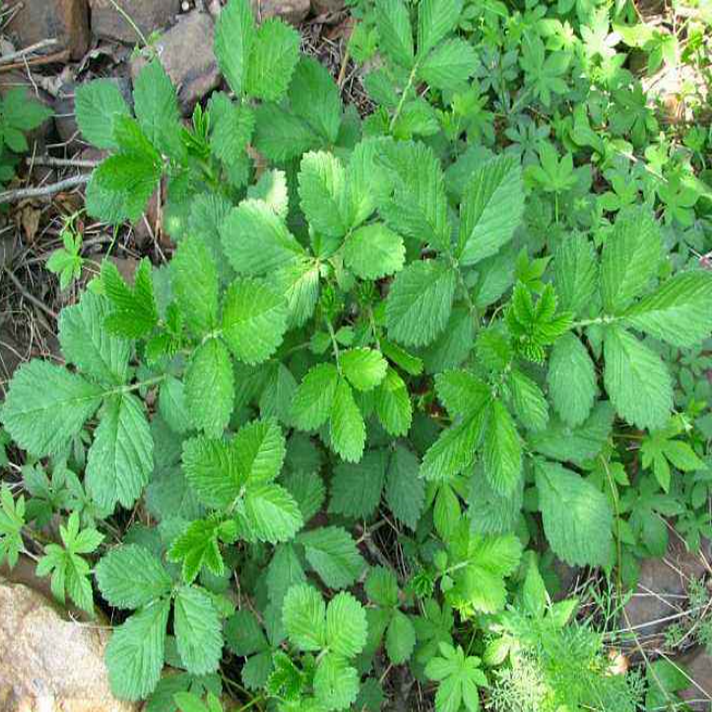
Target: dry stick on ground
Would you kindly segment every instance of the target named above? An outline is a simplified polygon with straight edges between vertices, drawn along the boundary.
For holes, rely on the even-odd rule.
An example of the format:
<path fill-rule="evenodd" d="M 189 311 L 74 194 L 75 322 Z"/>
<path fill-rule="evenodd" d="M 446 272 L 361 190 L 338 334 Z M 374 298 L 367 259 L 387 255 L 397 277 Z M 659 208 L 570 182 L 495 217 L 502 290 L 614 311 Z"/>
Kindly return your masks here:
<path fill-rule="evenodd" d="M 55 167 L 69 167 L 90 168 L 92 169 L 98 166 L 100 162 L 98 161 L 75 159 L 65 159 L 48 156 L 36 156 L 26 160 L 33 165 Z"/>
<path fill-rule="evenodd" d="M 11 190 L 0 193 L 0 204 L 26 199 L 45 196 L 88 183 L 90 179 L 91 175 L 77 175 L 60 181 L 56 183 L 46 185 L 35 188 L 27 188 Z"/>
<path fill-rule="evenodd" d="M 4 266 L 3 270 L 11 280 L 22 296 L 46 314 L 57 320 L 58 316 L 55 312 L 46 305 L 39 299 L 26 290 L 24 286 L 14 273 Z"/>
<path fill-rule="evenodd" d="M 52 47 L 58 44 L 58 39 L 45 39 L 18 51 L 12 52 L 0 57 L 0 65 L 11 63 L 28 55 L 49 47 Z"/>

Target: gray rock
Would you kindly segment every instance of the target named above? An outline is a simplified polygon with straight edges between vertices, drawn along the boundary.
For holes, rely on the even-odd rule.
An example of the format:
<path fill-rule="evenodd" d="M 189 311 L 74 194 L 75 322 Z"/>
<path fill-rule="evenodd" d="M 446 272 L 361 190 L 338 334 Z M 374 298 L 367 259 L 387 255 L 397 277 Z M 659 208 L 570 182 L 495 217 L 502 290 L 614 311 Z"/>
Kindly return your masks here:
<path fill-rule="evenodd" d="M 310 0 L 251 0 L 253 9 L 255 15 L 259 21 L 273 17 L 278 17 L 294 25 L 298 24 L 304 20 L 310 11 Z"/>
<path fill-rule="evenodd" d="M 36 590 L 25 585 L 0 579 L 0 709 L 20 712 L 136 712 L 139 706 L 115 699 L 110 690 L 107 670 L 104 661 L 104 651 L 110 634 L 104 625 L 83 625 L 71 620 L 47 598 Z"/>
<path fill-rule="evenodd" d="M 684 610 L 690 582 L 705 575 L 706 571 L 703 555 L 689 552 L 679 537 L 672 535 L 667 554 L 663 559 L 647 559 L 642 562 L 638 585 L 632 597 L 625 607 L 624 626 L 629 628 L 640 638 L 659 635 L 671 622 L 670 618 Z M 704 542 L 705 553 L 709 558 L 709 542 Z"/>
<path fill-rule="evenodd" d="M 200 99 L 219 85 L 220 75 L 213 49 L 214 25 L 209 14 L 196 11 L 182 17 L 178 23 L 161 37 L 156 46 L 161 63 L 174 84 L 178 89 L 178 98 L 182 112 L 186 115 L 191 113 L 195 105 Z M 134 81 L 147 60 L 141 57 L 135 57 L 131 63 L 131 74 Z"/>
<path fill-rule="evenodd" d="M 321 15 L 338 13 L 343 11 L 345 7 L 345 0 L 311 0 L 311 6 L 312 10 L 315 15 Z"/>
<path fill-rule="evenodd" d="M 87 50 L 89 43 L 87 0 L 23 0 L 19 11 L 14 16 L 5 31 L 15 36 L 18 40 L 17 45 L 20 49 L 47 39 L 57 39 L 60 44 L 47 51 L 55 51 L 67 50 L 73 59 L 80 59 Z"/>
<path fill-rule="evenodd" d="M 146 37 L 153 32 L 162 30 L 172 23 L 175 17 L 179 13 L 181 5 L 180 0 L 117 0 L 120 7 L 125 10 L 137 26 Z M 115 40 L 130 44 L 135 44 L 139 42 L 136 32 L 122 15 L 115 8 L 109 0 L 89 0 L 91 11 L 91 30 L 94 35 L 106 39 Z"/>
<path fill-rule="evenodd" d="M 680 696 L 691 704 L 692 709 L 701 712 L 708 712 L 712 707 L 712 656 L 702 647 L 697 647 L 679 658 L 676 663 L 680 665 L 689 676 L 692 682 L 688 688 L 680 692 Z"/>

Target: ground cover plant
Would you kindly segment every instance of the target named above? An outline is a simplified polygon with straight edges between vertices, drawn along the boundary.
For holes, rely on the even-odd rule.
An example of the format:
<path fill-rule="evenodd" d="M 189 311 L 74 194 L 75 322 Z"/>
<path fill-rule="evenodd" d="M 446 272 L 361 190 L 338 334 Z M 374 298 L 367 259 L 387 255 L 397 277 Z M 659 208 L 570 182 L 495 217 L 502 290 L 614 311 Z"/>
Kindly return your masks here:
<path fill-rule="evenodd" d="M 77 121 L 86 141 L 110 152 L 87 185 L 86 212 L 112 225 L 137 220 L 161 181 L 167 186 L 166 224 L 177 245 L 168 265 L 141 262 L 131 284 L 108 259 L 79 301 L 60 314 L 59 339 L 66 365 L 34 359 L 15 372 L 1 413 L 7 444 L 22 451 L 24 495 L 1 489 L 0 558 L 13 567 L 21 553 L 39 550 L 37 573 L 51 578 L 53 594 L 83 609 L 111 611 L 115 627 L 106 657 L 113 692 L 125 700 L 148 700 L 148 710 L 217 710 L 223 690 L 240 700 L 242 708 L 321 711 L 411 705 L 418 688 L 437 710 L 654 710 L 675 700 L 664 664 L 627 675 L 613 671 L 596 621 L 578 618 L 575 597 L 556 601 L 555 557 L 571 566 L 600 568 L 617 596 L 635 583 L 640 558 L 664 555 L 671 526 L 694 548 L 709 534 L 709 338 L 712 331 L 712 275 L 703 257 L 710 249 L 709 135 L 699 86 L 685 98 L 700 125 L 664 133 L 619 45 L 635 48 L 653 73 L 680 55 L 707 74 L 704 14 L 677 36 L 648 28 L 626 3 L 489 4 L 390 0 L 360 4 L 350 51 L 373 69 L 364 78 L 374 109 L 365 117 L 342 103 L 338 84 L 317 60 L 300 54 L 298 32 L 276 19 L 256 26 L 247 0 L 230 0 L 216 25 L 215 54 L 231 91 L 214 93 L 183 126 L 173 86 L 149 48 L 129 106 L 113 83 L 99 79 L 76 92 Z M 54 270 L 71 282 L 80 245 L 72 237 Z M 62 521 L 57 541 L 47 542 L 43 531 L 56 514 Z"/>

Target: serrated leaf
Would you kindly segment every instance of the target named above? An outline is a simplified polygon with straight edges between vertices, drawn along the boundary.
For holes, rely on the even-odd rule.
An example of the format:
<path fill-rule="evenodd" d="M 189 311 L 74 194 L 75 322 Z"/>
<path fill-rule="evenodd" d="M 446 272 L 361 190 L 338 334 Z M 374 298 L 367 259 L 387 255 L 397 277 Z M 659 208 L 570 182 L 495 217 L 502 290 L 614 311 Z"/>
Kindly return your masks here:
<path fill-rule="evenodd" d="M 406 345 L 422 346 L 432 342 L 444 329 L 450 316 L 456 281 L 455 272 L 444 262 L 430 260 L 414 262 L 397 275 L 391 287 L 386 304 L 386 318 L 389 334 L 392 338 Z"/>
<path fill-rule="evenodd" d="M 401 237 L 381 223 L 374 223 L 359 228 L 350 235 L 344 244 L 344 260 L 348 268 L 358 277 L 365 279 L 376 280 L 400 271 L 405 261 L 405 247 Z"/>
<path fill-rule="evenodd" d="M 310 430 L 320 427 L 330 416 L 339 379 L 338 371 L 333 364 L 325 363 L 313 367 L 306 375 L 299 386 L 293 400 L 292 411 L 292 417 L 298 428 L 305 430 Z"/>
<path fill-rule="evenodd" d="M 406 6 L 402 0 L 379 0 L 376 4 L 376 23 L 379 32 L 381 45 L 386 54 L 395 62 L 408 69 L 412 67 L 414 60 L 413 35 L 408 11 Z"/>
<path fill-rule="evenodd" d="M 462 7 L 460 0 L 424 0 L 420 4 L 418 10 L 418 26 L 417 30 L 418 48 L 418 58 L 423 58 L 456 27 Z"/>
<path fill-rule="evenodd" d="M 302 55 L 295 70 L 289 89 L 289 98 L 292 111 L 311 125 L 330 145 L 337 142 L 342 115 L 342 105 L 339 88 L 326 67 L 312 57 Z"/>
<path fill-rule="evenodd" d="M 516 369 L 511 372 L 509 381 L 512 397 L 512 405 L 515 414 L 525 427 L 533 431 L 540 431 L 545 429 L 549 421 L 548 404 L 540 388 L 534 381 Z"/>
<path fill-rule="evenodd" d="M 335 595 L 328 605 L 326 612 L 326 628 L 325 635 L 326 643 L 331 651 L 348 658 L 354 657 L 362 651 L 366 643 L 367 633 L 367 625 L 365 612 L 361 603 L 348 592 L 342 592 Z"/>
<path fill-rule="evenodd" d="M 130 700 L 141 700 L 153 691 L 159 681 L 164 662 L 166 629 L 170 607 L 170 599 L 164 599 L 136 613 L 114 630 L 106 650 L 105 659 L 112 692 L 121 699 Z"/>
<path fill-rule="evenodd" d="M 565 310 L 569 310 L 578 315 L 584 313 L 590 306 L 598 285 L 598 266 L 594 247 L 584 235 L 577 234 L 563 241 L 555 254 L 554 265 L 554 281 L 561 308 Z"/>
<path fill-rule="evenodd" d="M 303 248 L 290 232 L 283 221 L 265 201 L 248 199 L 232 210 L 223 224 L 220 231 L 225 253 L 233 267 L 238 273 L 250 276 L 256 276 L 267 274 L 294 261 L 297 257 L 305 254 Z"/>
<path fill-rule="evenodd" d="M 130 116 L 130 110 L 117 86 L 116 82 L 110 79 L 98 79 L 78 86 L 75 93 L 75 111 L 77 124 L 84 138 L 91 144 L 100 149 L 114 149 L 118 148 L 114 135 L 114 121 L 117 116 Z"/>
<path fill-rule="evenodd" d="M 153 441 L 143 404 L 132 394 L 126 393 L 112 397 L 106 401 L 93 442 L 88 452 L 85 478 L 87 491 L 102 509 L 113 510 L 117 503 L 129 509 L 141 495 L 153 469 Z"/>
<path fill-rule="evenodd" d="M 406 662 L 412 655 L 415 645 L 416 640 L 414 627 L 409 618 L 405 614 L 400 611 L 396 610 L 387 629 L 385 642 L 385 646 L 388 657 L 394 665 L 400 665 Z"/>
<path fill-rule="evenodd" d="M 105 294 L 111 303 L 111 309 L 104 319 L 104 326 L 108 332 L 131 339 L 149 336 L 158 323 L 159 318 L 152 280 L 152 268 L 149 260 L 144 258 L 139 264 L 134 276 L 134 284 L 132 288 L 124 280 L 116 265 L 110 260 L 104 260 L 101 269 L 101 279 Z"/>
<path fill-rule="evenodd" d="M 365 563 L 358 552 L 355 542 L 344 528 L 333 526 L 328 526 L 301 533 L 296 540 L 305 547 L 306 559 L 327 586 L 334 589 L 346 588 L 355 582 L 364 567 Z"/>
<path fill-rule="evenodd" d="M 508 411 L 501 401 L 493 400 L 491 404 L 484 441 L 483 457 L 486 477 L 495 491 L 504 495 L 511 493 L 517 485 L 521 476 L 521 442 L 514 423 Z"/>
<path fill-rule="evenodd" d="M 383 607 L 390 608 L 397 606 L 399 593 L 397 580 L 393 570 L 380 566 L 371 569 L 364 585 L 365 590 L 369 600 Z"/>
<path fill-rule="evenodd" d="M 176 91 L 169 77 L 158 59 L 154 59 L 143 67 L 136 78 L 133 87 L 134 109 L 139 124 L 150 143 L 161 152 L 175 159 L 181 157 L 185 150 L 180 139 L 181 124 Z"/>
<path fill-rule="evenodd" d="M 144 547 L 132 544 L 113 549 L 103 556 L 96 566 L 95 575 L 103 597 L 112 607 L 132 610 L 139 608 L 168 593 L 172 585 L 171 579 L 160 561 L 154 554 Z M 127 576 L 127 571 L 131 571 L 131 576 Z"/>
<path fill-rule="evenodd" d="M 618 413 L 630 423 L 642 428 L 655 429 L 663 427 L 666 423 L 673 405 L 672 385 L 668 371 L 658 355 L 626 331 L 617 326 L 611 326 L 606 331 L 604 339 L 604 354 L 605 358 L 604 383 L 607 392 Z"/>
<path fill-rule="evenodd" d="M 307 652 L 320 651 L 326 644 L 326 608 L 320 593 L 307 584 L 298 584 L 290 587 L 284 598 L 283 607 L 283 621 L 286 633 L 292 643 L 301 650 Z"/>
<path fill-rule="evenodd" d="M 379 351 L 363 347 L 346 350 L 340 354 L 339 362 L 343 373 L 353 387 L 361 391 L 370 391 L 379 385 L 385 377 L 388 366 L 385 360 Z"/>
<path fill-rule="evenodd" d="M 346 176 L 345 169 L 337 157 L 325 152 L 309 152 L 302 157 L 298 178 L 301 206 L 306 218 L 314 229 L 329 236 L 338 237 L 345 235 L 350 226 L 350 217 L 347 213 Z"/>
<path fill-rule="evenodd" d="M 284 266 L 272 274 L 270 281 L 278 292 L 282 294 L 287 302 L 288 308 L 288 328 L 301 327 L 314 313 L 319 295 L 320 267 L 316 259 L 300 258 L 294 262 Z"/>
<path fill-rule="evenodd" d="M 625 322 L 656 338 L 661 339 L 676 347 L 691 348 L 709 336 L 712 328 L 712 272 L 699 270 L 676 274 L 655 291 L 625 312 Z"/>
<path fill-rule="evenodd" d="M 555 463 L 541 461 L 536 464 L 536 481 L 546 538 L 557 556 L 572 565 L 605 565 L 610 561 L 611 555 L 613 514 L 608 499 L 597 489 L 579 475 Z"/>
<path fill-rule="evenodd" d="M 170 263 L 172 290 L 178 305 L 188 327 L 195 335 L 201 337 L 216 328 L 218 319 L 218 291 L 219 287 L 216 263 L 210 251 L 200 238 L 193 237 L 181 240 Z"/>
<path fill-rule="evenodd" d="M 267 101 L 278 101 L 286 92 L 299 57 L 300 36 L 296 30 L 278 18 L 268 18 L 261 25 L 257 31 L 248 62 L 244 90 L 247 95 Z"/>
<path fill-rule="evenodd" d="M 420 242 L 426 242 L 440 249 L 449 249 L 451 241 L 451 227 L 448 217 L 448 207 L 441 164 L 432 149 L 421 143 L 404 141 L 384 145 L 377 162 L 379 169 L 386 168 L 394 189 L 393 195 L 381 201 L 380 212 L 388 226 L 395 231 Z"/>
<path fill-rule="evenodd" d="M 588 418 L 598 393 L 597 378 L 594 365 L 585 347 L 574 334 L 568 333 L 559 338 L 551 351 L 547 380 L 554 407 L 563 421 L 573 428 L 579 426 Z"/>
<path fill-rule="evenodd" d="M 491 388 L 479 378 L 468 371 L 454 370 L 437 374 L 435 381 L 435 387 L 438 398 L 443 404 L 451 416 L 468 416 L 480 410 L 491 397 Z"/>
<path fill-rule="evenodd" d="M 442 431 L 438 438 L 425 453 L 420 470 L 420 476 L 428 480 L 441 481 L 447 481 L 463 471 L 472 464 L 476 448 L 481 440 L 485 429 L 487 408 L 483 405 L 481 409 L 461 421 Z"/>
<path fill-rule="evenodd" d="M 373 214 L 377 207 L 388 199 L 392 187 L 390 178 L 387 172 L 380 169 L 378 158 L 386 141 L 384 138 L 368 138 L 357 143 L 351 154 L 347 168 L 347 184 L 348 200 L 353 220 L 353 226 L 360 225 Z"/>
<path fill-rule="evenodd" d="M 182 462 L 186 479 L 202 503 L 207 506 L 217 508 L 228 508 L 237 497 L 247 477 L 247 472 L 240 467 L 239 460 L 235 452 L 235 439 L 230 442 L 223 439 L 212 439 L 202 436 L 198 436 L 185 441 L 183 445 Z"/>
<path fill-rule="evenodd" d="M 405 382 L 393 368 L 389 367 L 385 377 L 375 392 L 375 409 L 380 422 L 388 433 L 396 437 L 407 435 L 411 425 L 413 412 L 411 401 Z"/>
<path fill-rule="evenodd" d="M 616 314 L 625 309 L 635 297 L 641 294 L 657 271 L 661 254 L 661 240 L 660 229 L 654 218 L 647 209 L 641 207 L 620 213 L 612 230 L 607 236 L 602 253 L 601 270 L 601 294 L 606 312 Z"/>
<path fill-rule="evenodd" d="M 218 159 L 227 164 L 236 161 L 243 155 L 252 136 L 255 123 L 254 111 L 247 105 L 233 103 L 223 92 L 217 92 L 211 95 L 208 107 L 208 111 L 210 122 L 210 152 Z"/>
<path fill-rule="evenodd" d="M 204 567 L 216 576 L 224 576 L 224 564 L 220 550 L 218 541 L 221 523 L 217 518 L 211 518 L 204 520 L 196 520 L 190 523 L 186 530 L 174 539 L 168 553 L 168 561 L 182 564 L 182 575 L 185 583 L 190 584 L 195 580 Z"/>
<path fill-rule="evenodd" d="M 221 657 L 223 642 L 221 624 L 218 613 L 209 595 L 198 587 L 186 586 L 179 589 L 175 597 L 174 606 L 174 627 L 178 651 L 185 668 L 194 675 L 203 675 L 216 671 Z"/>
<path fill-rule="evenodd" d="M 520 166 L 517 160 L 508 156 L 500 156 L 487 162 L 472 175 L 465 189 L 460 210 L 460 261 L 464 266 L 473 265 L 497 253 L 501 247 L 511 240 L 515 230 L 521 222 L 524 206 L 524 193 Z"/>
<path fill-rule="evenodd" d="M 261 626 L 256 616 L 252 611 L 245 609 L 237 610 L 225 623 L 225 640 L 228 647 L 235 655 L 246 656 L 270 649 Z"/>
<path fill-rule="evenodd" d="M 231 444 L 242 478 L 252 483 L 268 483 L 274 480 L 281 470 L 285 455 L 285 443 L 283 434 L 278 424 L 272 420 L 258 420 L 243 426 Z"/>
<path fill-rule="evenodd" d="M 19 367 L 11 380 L 2 411 L 2 418 L 5 428 L 19 446 L 36 455 L 49 455 L 57 452 L 79 432 L 86 421 L 97 409 L 101 401 L 102 392 L 100 388 L 77 375 L 47 361 L 35 360 Z"/>
<path fill-rule="evenodd" d="M 187 368 L 185 379 L 185 397 L 195 427 L 213 436 L 219 436 L 226 428 L 233 410 L 235 397 L 233 368 L 227 348 L 218 339 L 210 339 L 196 349 Z"/>
<path fill-rule="evenodd" d="M 469 43 L 460 39 L 452 39 L 443 43 L 427 56 L 425 60 L 419 64 L 418 74 L 428 85 L 441 90 L 449 90 L 453 88 L 466 86 L 468 80 L 477 70 L 479 62 L 473 46 Z"/>
<path fill-rule="evenodd" d="M 218 65 L 222 73 L 226 78 L 231 89 L 239 96 L 243 93 L 248 70 L 248 61 L 256 36 L 255 25 L 249 0 L 232 0 L 221 13 L 216 23 L 214 49 Z"/>
<path fill-rule="evenodd" d="M 256 111 L 255 147 L 262 155 L 275 162 L 283 162 L 299 157 L 306 152 L 319 146 L 321 142 L 319 135 L 308 123 L 286 109 L 274 104 L 261 104 Z"/>
<path fill-rule="evenodd" d="M 358 462 L 362 456 L 366 438 L 366 431 L 363 417 L 355 401 L 352 390 L 346 380 L 339 377 L 334 393 L 330 419 L 330 428 L 331 442 L 335 451 L 343 459 L 350 462 Z"/>
<path fill-rule="evenodd" d="M 314 693 L 319 703 L 328 709 L 335 710 L 346 710 L 356 699 L 359 688 L 359 677 L 355 668 L 349 665 L 346 660 L 336 653 L 329 653 L 320 661 L 314 676 Z"/>
<path fill-rule="evenodd" d="M 158 401 L 158 409 L 161 416 L 175 433 L 183 434 L 189 431 L 192 427 L 192 419 L 186 403 L 184 383 L 176 378 L 168 375 L 165 380 L 161 383 Z"/>
<path fill-rule="evenodd" d="M 390 461 L 387 474 L 385 493 L 386 502 L 396 518 L 411 529 L 415 529 L 423 511 L 425 499 L 425 488 L 424 481 L 418 476 L 419 464 L 417 457 L 402 445 L 397 444 Z"/>
<path fill-rule="evenodd" d="M 354 518 L 369 518 L 374 512 L 379 504 L 384 483 L 387 460 L 387 452 L 382 450 L 374 450 L 366 453 L 358 464 L 341 463 L 336 466 L 331 483 L 331 497 L 328 511 Z"/>
<path fill-rule="evenodd" d="M 291 587 L 299 584 L 306 583 L 306 576 L 293 545 L 289 544 L 281 544 L 276 547 L 274 555 L 267 571 L 267 586 L 270 602 L 281 610 L 284 597 Z"/>
<path fill-rule="evenodd" d="M 262 362 L 272 355 L 282 341 L 286 326 L 286 304 L 282 296 L 277 294 L 265 284 L 257 280 L 245 279 L 234 281 L 225 295 L 222 318 L 222 335 L 235 356 L 244 363 L 251 364 Z"/>
<path fill-rule="evenodd" d="M 258 540 L 273 543 L 291 540 L 303 525 L 303 519 L 298 504 L 287 490 L 277 484 L 264 484 L 253 487 L 249 487 L 244 499 L 245 514 L 253 534 Z"/>
<path fill-rule="evenodd" d="M 120 385 L 126 381 L 128 374 L 128 361 L 131 354 L 131 347 L 129 341 L 110 335 L 104 328 L 104 320 L 110 310 L 108 301 L 89 292 L 84 292 L 80 303 L 63 309 L 59 321 L 59 340 L 65 359 L 79 368 L 86 375 L 106 384 Z"/>

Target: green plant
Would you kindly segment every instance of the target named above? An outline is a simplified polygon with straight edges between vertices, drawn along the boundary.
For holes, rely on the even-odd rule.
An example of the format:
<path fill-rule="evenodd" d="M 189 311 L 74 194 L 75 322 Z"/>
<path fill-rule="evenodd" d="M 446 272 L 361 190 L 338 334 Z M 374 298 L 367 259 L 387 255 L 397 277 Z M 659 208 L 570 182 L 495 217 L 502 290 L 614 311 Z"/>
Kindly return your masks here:
<path fill-rule="evenodd" d="M 0 100 L 0 185 L 4 185 L 14 177 L 19 154 L 29 151 L 29 145 L 25 134 L 39 127 L 46 119 L 52 115 L 51 111 L 40 102 L 29 97 L 27 90 L 22 88 L 11 88 Z"/>
<path fill-rule="evenodd" d="M 665 554 L 669 525 L 686 534 L 693 547 L 709 529 L 708 392 L 692 383 L 705 369 L 704 349 L 712 329 L 712 273 L 702 268 L 688 244 L 709 247 L 708 187 L 668 139 L 648 145 L 657 127 L 635 79 L 621 66 L 608 9 L 560 2 L 559 15 L 576 26 L 574 37 L 535 2 L 513 12 L 496 4 L 484 9 L 480 29 L 455 0 L 383 0 L 363 7 L 362 55 L 378 50 L 382 62 L 364 81 L 377 108 L 364 119 L 342 104 L 338 87 L 324 66 L 299 54 L 297 32 L 275 19 L 256 27 L 247 0 L 230 0 L 216 27 L 216 57 L 235 98 L 218 91 L 182 125 L 173 88 L 158 59 L 149 62 L 135 80 L 133 113 L 113 84 L 99 79 L 77 90 L 77 120 L 86 140 L 111 153 L 95 171 L 87 190 L 87 213 L 112 224 L 137 219 L 159 184 L 166 183 L 165 226 L 177 243 L 169 264 L 158 269 L 143 259 L 129 285 L 109 260 L 78 302 L 62 311 L 58 334 L 67 367 L 35 359 L 14 374 L 2 412 L 3 426 L 34 466 L 21 472 L 30 503 L 3 487 L 0 550 L 12 565 L 49 512 L 71 519 L 55 570 L 73 563 L 85 582 L 77 509 L 85 531 L 112 532 L 116 547 L 97 541 L 96 586 L 107 606 L 124 611 L 106 652 L 112 686 L 117 695 L 169 711 L 221 692 L 221 678 L 252 707 L 285 710 L 379 709 L 391 672 L 403 665 L 434 694 L 437 710 L 477 709 L 480 703 L 524 709 L 634 709 L 626 679 L 609 677 L 602 634 L 573 620 L 573 603 L 551 604 L 531 554 L 542 549 L 573 566 L 602 567 L 619 589 L 634 580 L 639 557 Z M 63 252 L 73 275 L 78 247 Z M 180 673 L 160 679 L 165 661 Z M 548 128 L 531 130 L 532 115 Z"/>

